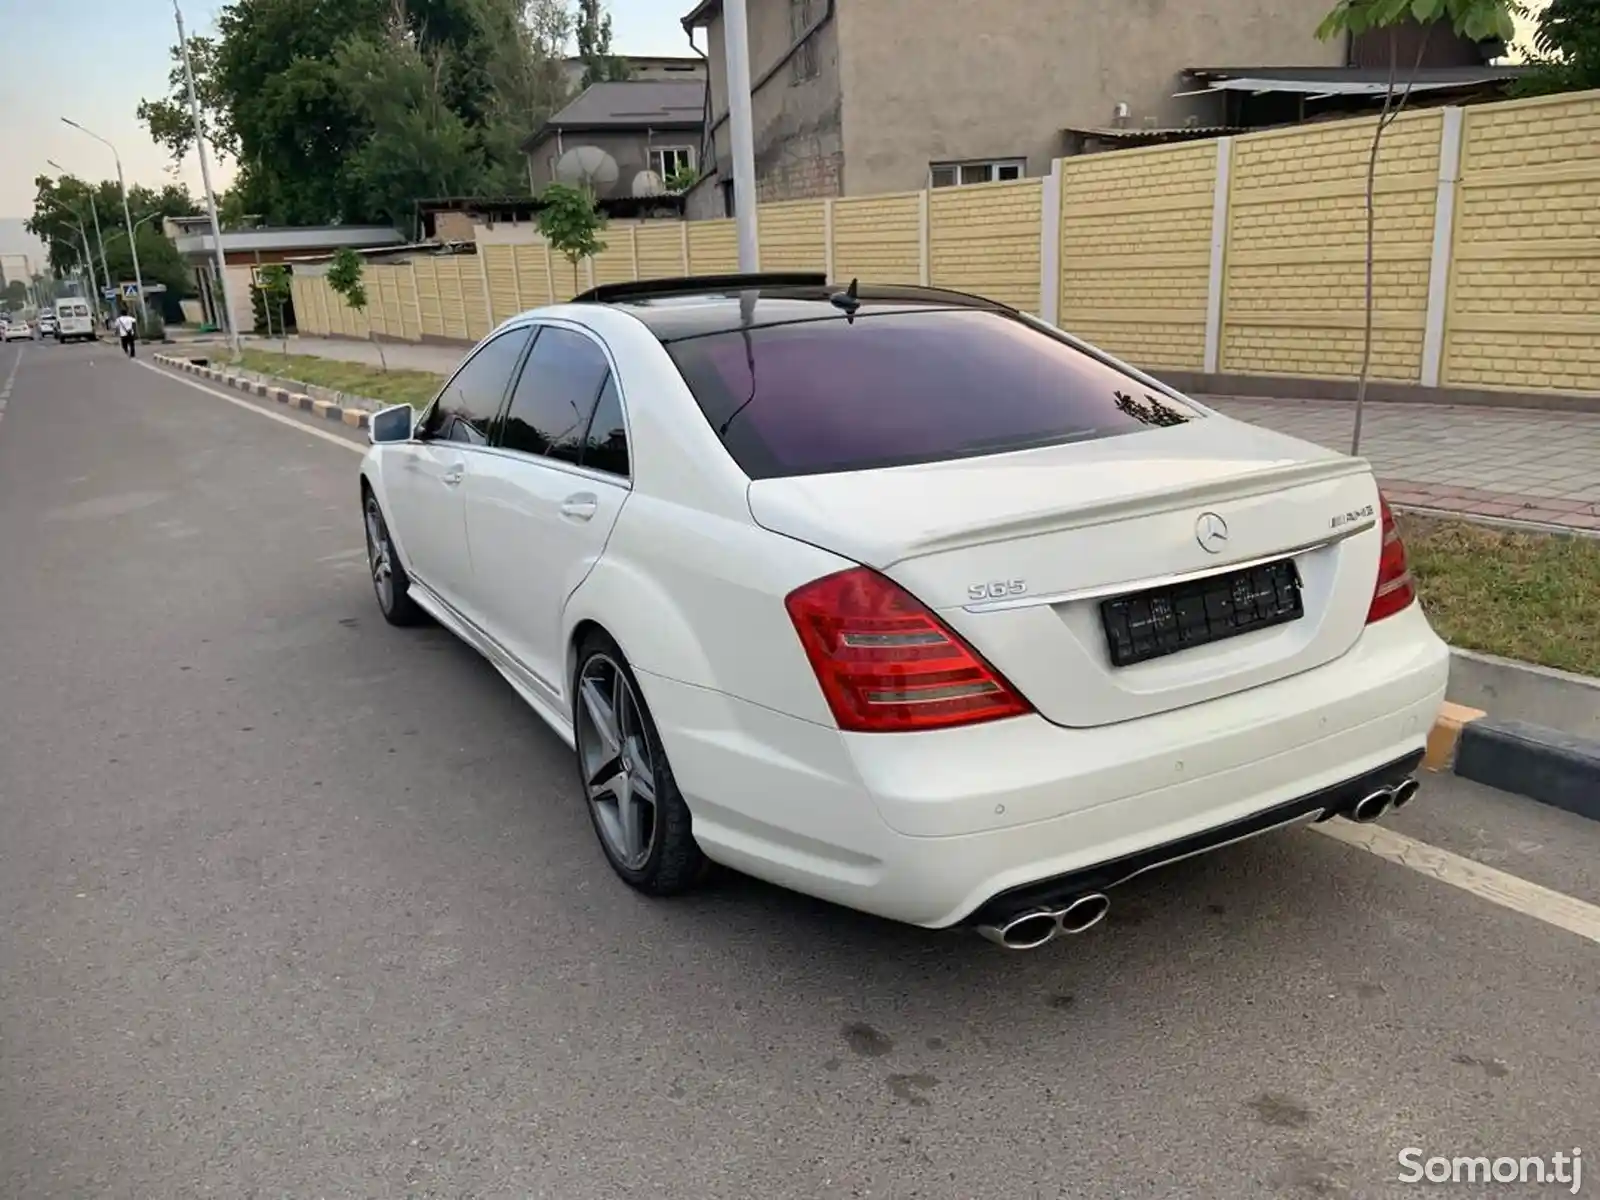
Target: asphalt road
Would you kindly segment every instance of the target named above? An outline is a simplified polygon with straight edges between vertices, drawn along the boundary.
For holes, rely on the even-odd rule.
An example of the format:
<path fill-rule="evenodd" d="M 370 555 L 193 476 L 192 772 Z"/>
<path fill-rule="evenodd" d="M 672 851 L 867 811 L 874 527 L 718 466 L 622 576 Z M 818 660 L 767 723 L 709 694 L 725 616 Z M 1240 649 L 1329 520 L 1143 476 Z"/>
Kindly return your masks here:
<path fill-rule="evenodd" d="M 1120 890 L 1104 926 L 1033 955 L 1008 956 L 974 937 L 901 928 L 735 878 L 683 902 L 647 902 L 615 882 L 594 843 L 566 753 L 487 665 L 439 630 L 394 631 L 378 617 L 364 573 L 353 453 L 325 423 L 268 417 L 95 347 L 24 347 L 0 425 L 0 1189 L 4 1197 L 192 1197 L 909 1198 L 1403 1196 L 1397 1153 L 1543 1155 L 1584 1148 L 1600 1194 L 1596 1031 L 1600 1029 L 1600 944 L 1311 830 L 1284 834 L 1179 865 Z M 1590 903 L 1600 902 L 1600 829 L 1575 817 L 1449 780 L 1431 780 L 1398 829 Z M 1496 1184 L 1423 1193 L 1513 1196 L 1569 1193 Z M 20 352 L 0 348 L 0 391 Z"/>

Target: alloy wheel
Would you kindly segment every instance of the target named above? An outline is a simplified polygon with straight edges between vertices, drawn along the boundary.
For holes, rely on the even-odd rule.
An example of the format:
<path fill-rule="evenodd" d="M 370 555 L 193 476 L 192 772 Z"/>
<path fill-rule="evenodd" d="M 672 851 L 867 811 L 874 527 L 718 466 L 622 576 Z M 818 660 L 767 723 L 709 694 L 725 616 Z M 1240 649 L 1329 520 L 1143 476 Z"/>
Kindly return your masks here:
<path fill-rule="evenodd" d="M 385 612 L 392 611 L 394 599 L 393 552 L 376 498 L 368 498 L 365 510 L 365 524 L 369 563 L 376 595 L 380 605 Z"/>
<path fill-rule="evenodd" d="M 588 799 L 601 835 L 614 859 L 627 870 L 638 871 L 648 862 L 655 843 L 657 824 L 657 778 L 642 718 L 642 704 L 622 667 L 608 655 L 599 652 L 588 659 L 579 675 L 576 735 L 580 763 Z"/>

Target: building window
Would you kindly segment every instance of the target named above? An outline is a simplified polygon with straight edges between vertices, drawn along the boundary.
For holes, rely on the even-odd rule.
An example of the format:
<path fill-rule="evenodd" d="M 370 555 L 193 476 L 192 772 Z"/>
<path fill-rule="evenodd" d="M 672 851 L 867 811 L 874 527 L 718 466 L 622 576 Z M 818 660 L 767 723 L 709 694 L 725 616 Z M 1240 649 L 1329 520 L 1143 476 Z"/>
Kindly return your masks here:
<path fill-rule="evenodd" d="M 666 146 L 650 148 L 650 169 L 654 172 L 665 182 L 669 182 L 681 172 L 693 171 L 695 159 L 694 148 L 689 146 Z"/>
<path fill-rule="evenodd" d="M 1025 164 L 1023 160 L 1005 159 L 998 160 L 934 164 L 930 169 L 930 186 L 934 188 L 1022 179 L 1024 174 Z"/>
<path fill-rule="evenodd" d="M 798 84 L 817 78 L 819 74 L 815 40 L 808 37 L 804 42 L 797 46 L 791 60 L 792 84 Z M 806 34 L 815 18 L 815 0 L 790 0 L 791 28 L 791 39 L 797 42 Z"/>

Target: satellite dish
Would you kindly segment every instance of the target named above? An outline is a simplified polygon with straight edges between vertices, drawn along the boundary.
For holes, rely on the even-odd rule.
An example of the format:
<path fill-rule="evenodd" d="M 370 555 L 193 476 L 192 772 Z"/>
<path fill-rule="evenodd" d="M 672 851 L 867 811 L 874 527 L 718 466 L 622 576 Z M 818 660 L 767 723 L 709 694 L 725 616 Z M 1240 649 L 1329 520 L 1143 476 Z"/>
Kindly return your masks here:
<path fill-rule="evenodd" d="M 652 170 L 647 170 L 638 173 L 634 178 L 632 186 L 632 195 L 637 198 L 641 198 L 664 195 L 667 190 L 662 178 Z"/>
<path fill-rule="evenodd" d="M 585 145 L 572 148 L 561 155 L 556 165 L 555 175 L 561 182 L 585 188 L 596 194 L 604 193 L 614 186 L 620 176 L 617 161 L 608 153 L 596 146 Z"/>

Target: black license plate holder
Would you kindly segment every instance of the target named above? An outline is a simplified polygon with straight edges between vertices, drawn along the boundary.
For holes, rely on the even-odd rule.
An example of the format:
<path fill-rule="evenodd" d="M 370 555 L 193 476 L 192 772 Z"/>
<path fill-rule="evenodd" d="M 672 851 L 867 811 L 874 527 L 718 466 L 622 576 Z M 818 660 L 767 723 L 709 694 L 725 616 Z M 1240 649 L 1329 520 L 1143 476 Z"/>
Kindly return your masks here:
<path fill-rule="evenodd" d="M 1189 649 L 1295 621 L 1304 616 L 1302 583 L 1294 560 L 1287 558 L 1114 597 L 1101 602 L 1101 614 L 1112 664 L 1116 667 L 1128 667 Z"/>

